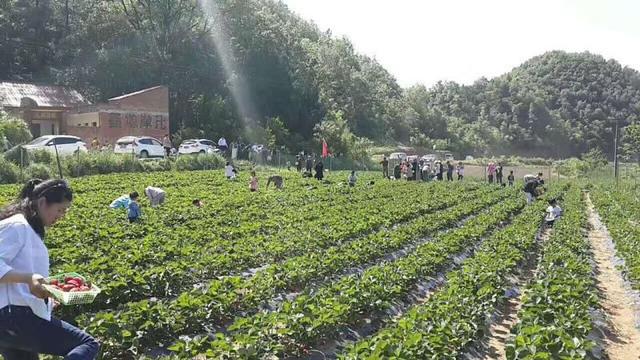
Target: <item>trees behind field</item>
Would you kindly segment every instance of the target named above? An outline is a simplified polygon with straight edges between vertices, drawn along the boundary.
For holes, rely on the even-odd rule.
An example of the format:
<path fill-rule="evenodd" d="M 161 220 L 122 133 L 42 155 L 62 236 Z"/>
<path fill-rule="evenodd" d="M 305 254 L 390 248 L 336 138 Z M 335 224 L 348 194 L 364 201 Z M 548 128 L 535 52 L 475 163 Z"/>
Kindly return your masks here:
<path fill-rule="evenodd" d="M 180 137 L 192 136 L 217 137 L 267 143 L 295 151 L 305 148 L 319 149 L 320 137 L 330 129 L 341 128 L 361 145 L 365 137 L 377 143 L 400 143 L 432 148 L 445 148 L 461 155 L 511 154 L 529 156 L 562 157 L 578 155 L 593 149 L 600 149 L 606 154 L 612 153 L 614 123 L 621 120 L 627 125 L 637 123 L 640 110 L 640 77 L 637 71 L 590 53 L 574 54 L 556 51 L 543 54 L 494 79 L 481 79 L 467 86 L 449 82 L 438 83 L 430 88 L 420 85 L 403 90 L 392 75 L 374 59 L 357 53 L 348 38 L 338 38 L 293 14 L 284 4 L 270 0 L 37 0 L 6 0 L 0 4 L 0 79 L 55 83 L 75 87 L 92 101 L 102 101 L 110 97 L 160 84 L 171 87 L 170 112 L 173 132 Z M 207 9 L 216 8 L 215 17 Z"/>

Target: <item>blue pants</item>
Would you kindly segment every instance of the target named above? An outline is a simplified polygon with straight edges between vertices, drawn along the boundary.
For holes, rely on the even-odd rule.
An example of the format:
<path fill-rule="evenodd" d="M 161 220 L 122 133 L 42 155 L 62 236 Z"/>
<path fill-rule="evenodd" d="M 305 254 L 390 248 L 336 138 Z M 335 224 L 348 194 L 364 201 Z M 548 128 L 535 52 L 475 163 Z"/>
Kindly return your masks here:
<path fill-rule="evenodd" d="M 59 356 L 63 356 L 65 360 L 94 360 L 99 352 L 99 343 L 86 333 L 63 321 L 55 319 L 48 321 L 36 316 L 29 307 L 19 306 L 8 306 L 0 309 L 0 354 L 7 360 L 38 360 L 38 354 L 47 354 Z"/>

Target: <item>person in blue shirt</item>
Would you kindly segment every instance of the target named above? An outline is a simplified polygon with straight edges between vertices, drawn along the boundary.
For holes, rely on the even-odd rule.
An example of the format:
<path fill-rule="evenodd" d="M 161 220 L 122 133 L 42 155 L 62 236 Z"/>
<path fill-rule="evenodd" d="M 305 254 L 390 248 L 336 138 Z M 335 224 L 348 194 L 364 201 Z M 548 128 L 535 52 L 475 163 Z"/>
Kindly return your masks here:
<path fill-rule="evenodd" d="M 139 197 L 137 193 L 133 192 L 130 197 L 131 201 L 128 206 L 128 211 L 127 215 L 130 223 L 137 222 L 142 214 L 141 211 L 140 206 L 137 201 Z"/>
<path fill-rule="evenodd" d="M 139 197 L 138 193 L 134 191 L 128 195 L 123 195 L 120 197 L 116 199 L 110 204 L 110 208 L 115 209 L 128 209 L 130 204 L 133 197 Z"/>

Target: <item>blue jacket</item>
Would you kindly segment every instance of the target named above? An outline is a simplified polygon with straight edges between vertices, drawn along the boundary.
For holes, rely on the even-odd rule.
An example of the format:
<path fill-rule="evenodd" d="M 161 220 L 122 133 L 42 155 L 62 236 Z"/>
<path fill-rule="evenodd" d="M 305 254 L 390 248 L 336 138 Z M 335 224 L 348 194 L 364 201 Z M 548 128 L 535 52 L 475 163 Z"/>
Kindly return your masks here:
<path fill-rule="evenodd" d="M 136 219 L 140 217 L 141 215 L 141 211 L 140 207 L 138 203 L 134 201 L 131 201 L 128 207 L 128 218 L 132 219 Z"/>
<path fill-rule="evenodd" d="M 128 209 L 129 205 L 132 201 L 129 196 L 130 195 L 122 195 L 122 196 L 116 199 L 110 204 L 110 208 L 115 209 Z"/>

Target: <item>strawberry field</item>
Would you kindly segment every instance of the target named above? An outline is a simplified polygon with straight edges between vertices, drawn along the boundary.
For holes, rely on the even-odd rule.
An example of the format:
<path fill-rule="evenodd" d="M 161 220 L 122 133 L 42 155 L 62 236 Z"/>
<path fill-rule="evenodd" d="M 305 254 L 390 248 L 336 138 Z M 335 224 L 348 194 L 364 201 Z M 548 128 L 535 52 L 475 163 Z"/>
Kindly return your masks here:
<path fill-rule="evenodd" d="M 587 223 L 585 197 L 580 186 L 560 183 L 550 185 L 543 199 L 560 198 L 565 213 L 543 237 L 541 226 L 546 200 L 527 206 L 520 187 L 502 188 L 476 182 L 433 182 L 381 181 L 377 173 L 363 173 L 354 189 L 344 183 L 347 173 L 331 173 L 327 184 L 292 173 L 285 175 L 285 189 L 248 192 L 246 173 L 237 182 L 228 182 L 220 172 L 109 175 L 72 180 L 76 198 L 68 216 L 48 232 L 47 240 L 53 273 L 76 272 L 90 277 L 103 291 L 91 305 L 59 307 L 58 315 L 79 325 L 101 341 L 103 359 L 171 358 L 252 359 L 298 358 L 381 359 L 428 359 L 487 358 L 492 325 L 500 319 L 510 298 L 520 303 L 503 345 L 507 359 L 586 358 L 599 348 L 592 312 L 599 305 L 592 271 L 590 246 L 586 236 Z M 628 194 L 593 188 L 591 196 L 619 245 L 618 251 L 627 261 L 629 277 L 638 283 L 637 237 L 626 236 L 639 225 L 621 209 L 633 209 L 637 220 L 639 201 Z M 123 212 L 108 209 L 109 202 L 120 195 L 150 185 L 163 187 L 168 193 L 166 205 L 153 209 L 143 200 L 143 222 L 129 225 Z M 7 203 L 17 192 L 18 186 L 0 187 L 0 203 Z M 190 205 L 194 198 L 202 199 L 202 209 Z"/>

